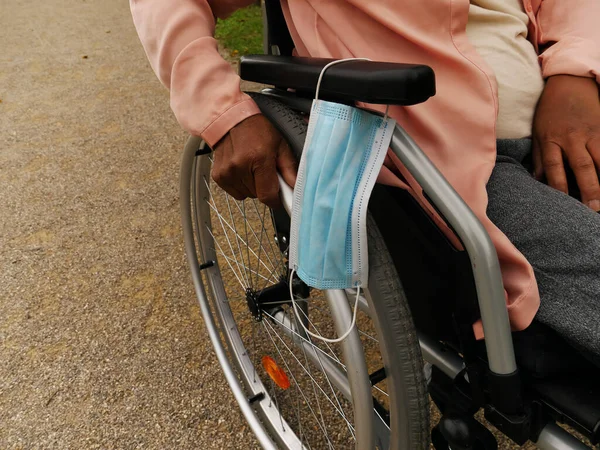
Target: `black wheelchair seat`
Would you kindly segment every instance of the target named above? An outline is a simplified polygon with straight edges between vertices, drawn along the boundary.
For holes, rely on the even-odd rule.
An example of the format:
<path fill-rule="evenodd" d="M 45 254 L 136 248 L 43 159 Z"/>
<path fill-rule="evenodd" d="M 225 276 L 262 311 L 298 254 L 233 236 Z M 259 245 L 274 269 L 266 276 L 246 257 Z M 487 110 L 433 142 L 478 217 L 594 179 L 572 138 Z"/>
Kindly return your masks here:
<path fill-rule="evenodd" d="M 562 337 L 548 327 L 535 320 L 526 330 L 513 333 L 513 339 L 517 361 L 521 370 L 526 376 L 525 385 L 536 398 L 554 413 L 559 421 L 570 423 L 596 443 L 600 438 L 600 369 L 579 353 Z"/>
<path fill-rule="evenodd" d="M 578 373 L 600 372 L 600 368 L 592 363 L 556 332 L 544 324 L 534 320 L 532 324 L 523 331 L 513 332 L 513 342 L 515 349 L 515 355 L 520 366 L 525 369 L 533 377 L 539 379 Z"/>
<path fill-rule="evenodd" d="M 530 385 L 531 395 L 535 395 L 540 403 L 544 405 L 555 420 L 571 425 L 584 434 L 594 445 L 600 441 L 600 387 L 598 383 L 598 370 L 594 372 L 565 375 L 536 381 Z"/>
<path fill-rule="evenodd" d="M 353 102 L 358 101 L 375 104 L 410 105 L 422 103 L 435 94 L 435 77 L 432 69 L 424 65 L 368 61 L 349 61 L 329 68 L 323 77 L 320 92 L 320 97 L 345 102 Z M 313 95 L 320 74 L 324 66 L 334 60 L 319 58 L 308 58 L 266 55 L 250 55 L 242 58 L 240 64 L 240 76 L 244 80 L 284 87 Z"/>

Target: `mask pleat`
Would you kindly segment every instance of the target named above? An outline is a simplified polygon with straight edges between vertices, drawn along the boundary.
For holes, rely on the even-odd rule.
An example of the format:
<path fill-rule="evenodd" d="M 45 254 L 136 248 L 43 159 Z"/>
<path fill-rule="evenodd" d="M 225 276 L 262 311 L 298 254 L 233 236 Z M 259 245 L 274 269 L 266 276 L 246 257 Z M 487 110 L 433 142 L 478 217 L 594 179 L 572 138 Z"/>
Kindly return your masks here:
<path fill-rule="evenodd" d="M 349 142 L 351 138 L 352 124 L 350 120 L 337 120 L 333 122 L 331 137 L 327 151 L 331 156 L 329 159 L 330 165 L 328 169 L 329 176 L 324 179 L 323 194 L 315 201 L 320 205 L 321 220 L 327 223 L 327 228 L 322 230 L 327 232 L 324 246 L 320 251 L 328 255 L 323 261 L 323 271 L 320 276 L 324 280 L 328 279 L 328 274 L 334 273 L 338 274 L 345 273 L 345 252 L 346 224 L 343 220 L 343 216 L 349 211 L 352 198 L 352 192 L 345 192 L 344 186 L 348 176 L 347 172 L 348 166 L 347 159 L 353 159 L 352 153 L 347 151 Z"/>
<path fill-rule="evenodd" d="M 376 133 L 382 131 L 380 119 L 369 113 L 352 107 L 318 100 L 312 111 L 310 119 L 313 130 L 311 138 L 307 139 L 303 153 L 302 175 L 303 183 L 295 189 L 293 209 L 300 208 L 292 216 L 292 228 L 298 227 L 298 240 L 291 242 L 292 254 L 297 256 L 297 261 L 290 259 L 290 268 L 297 267 L 298 276 L 309 285 L 321 289 L 340 289 L 353 287 L 353 277 L 365 284 L 368 274 L 361 273 L 361 266 L 355 262 L 367 258 L 367 254 L 356 257 L 352 237 L 359 222 L 364 224 L 364 220 L 353 220 L 353 211 L 357 206 L 357 199 L 363 202 L 368 201 L 368 195 L 362 187 L 361 180 L 368 162 L 370 173 L 378 173 L 391 138 L 391 131 L 386 134 L 373 154 L 373 138 Z M 393 129 L 393 119 L 387 119 L 388 130 Z M 367 253 L 366 243 L 360 247 L 360 253 Z M 373 155 L 382 155 L 382 158 L 369 158 Z"/>

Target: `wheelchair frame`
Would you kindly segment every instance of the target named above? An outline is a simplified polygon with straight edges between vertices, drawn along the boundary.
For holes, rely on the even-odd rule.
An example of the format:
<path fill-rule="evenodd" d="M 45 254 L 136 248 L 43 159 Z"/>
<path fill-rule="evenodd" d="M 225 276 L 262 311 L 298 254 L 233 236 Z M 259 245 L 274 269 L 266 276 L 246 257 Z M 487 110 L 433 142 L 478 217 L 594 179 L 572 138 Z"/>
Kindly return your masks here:
<path fill-rule="evenodd" d="M 464 244 L 470 258 L 479 301 L 489 361 L 490 375 L 501 378 L 503 388 L 498 391 L 498 397 L 521 399 L 519 374 L 517 370 L 498 259 L 488 234 L 469 208 L 416 144 L 401 127 L 397 125 L 391 143 L 391 149 L 407 168 L 423 188 L 431 200 L 432 204 L 442 212 Z M 260 422 L 236 380 L 236 375 L 227 358 L 218 333 L 201 280 L 192 271 L 194 283 L 209 336 L 213 342 L 218 359 L 246 419 L 252 424 L 260 426 L 252 429 L 261 429 Z M 423 358 L 437 368 L 450 379 L 454 380 L 465 374 L 465 363 L 461 357 L 430 337 L 420 334 L 419 339 Z M 564 450 L 571 449 L 576 450 L 589 448 L 554 423 L 548 423 L 541 430 L 536 443 L 540 449 Z M 190 138 L 185 150 L 181 178 L 181 207 L 189 205 L 190 200 L 188 184 L 191 176 L 192 162 L 200 144 L 199 138 Z M 191 214 L 183 214 L 185 247 L 190 264 L 197 267 Z M 308 111 L 309 101 L 272 90 L 266 90 L 266 94 L 274 96 L 281 100 L 288 99 L 296 109 Z M 285 209 L 290 213 L 292 202 L 292 190 L 280 179 L 280 186 Z M 276 448 L 265 431 L 257 436 L 264 448 Z M 507 414 L 514 414 L 522 405 L 509 401 Z M 500 398 L 498 404 L 506 404 Z"/>

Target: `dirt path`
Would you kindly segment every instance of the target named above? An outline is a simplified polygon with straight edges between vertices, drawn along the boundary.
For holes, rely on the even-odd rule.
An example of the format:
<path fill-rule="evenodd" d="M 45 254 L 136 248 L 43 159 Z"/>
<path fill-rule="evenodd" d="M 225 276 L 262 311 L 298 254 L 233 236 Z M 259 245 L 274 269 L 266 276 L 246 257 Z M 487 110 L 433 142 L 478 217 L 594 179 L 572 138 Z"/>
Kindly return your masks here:
<path fill-rule="evenodd" d="M 0 17 L 0 326 L 0 449 L 76 448 L 108 448 L 199 449 L 255 448 L 255 441 L 235 406 L 206 338 L 183 254 L 177 191 L 180 153 L 186 138 L 169 111 L 167 94 L 152 74 L 136 36 L 126 1 L 54 0 L 33 3 L 20 0 L 3 0 Z"/>

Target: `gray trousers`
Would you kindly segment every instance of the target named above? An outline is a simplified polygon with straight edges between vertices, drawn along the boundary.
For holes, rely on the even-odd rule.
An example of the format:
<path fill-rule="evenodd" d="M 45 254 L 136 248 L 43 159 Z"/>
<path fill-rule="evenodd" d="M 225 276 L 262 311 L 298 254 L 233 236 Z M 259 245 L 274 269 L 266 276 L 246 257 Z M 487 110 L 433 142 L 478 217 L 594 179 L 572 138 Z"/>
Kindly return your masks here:
<path fill-rule="evenodd" d="M 488 216 L 524 255 L 533 267 L 540 291 L 541 303 L 536 319 L 556 331 L 596 363 L 600 362 L 600 215 L 586 207 L 577 200 L 557 191 L 534 179 L 522 164 L 531 153 L 531 140 L 499 140 L 497 161 L 487 187 L 489 197 Z"/>

